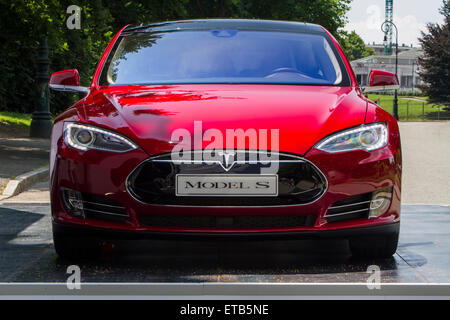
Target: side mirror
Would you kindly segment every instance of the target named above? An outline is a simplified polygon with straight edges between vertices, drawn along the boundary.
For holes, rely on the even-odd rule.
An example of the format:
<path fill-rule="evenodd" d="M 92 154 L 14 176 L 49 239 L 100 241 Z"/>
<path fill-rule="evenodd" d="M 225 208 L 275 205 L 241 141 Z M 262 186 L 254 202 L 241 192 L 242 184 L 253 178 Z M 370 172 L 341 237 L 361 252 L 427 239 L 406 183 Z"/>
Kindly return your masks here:
<path fill-rule="evenodd" d="M 388 90 L 396 90 L 400 88 L 398 78 L 396 74 L 390 72 L 379 70 L 371 70 L 369 77 L 369 87 L 364 87 L 363 90 L 364 92 L 368 92 Z"/>
<path fill-rule="evenodd" d="M 80 86 L 79 75 L 77 69 L 70 69 L 56 72 L 51 75 L 49 83 L 49 87 L 54 90 L 58 91 L 75 92 L 88 92 L 90 88 Z"/>

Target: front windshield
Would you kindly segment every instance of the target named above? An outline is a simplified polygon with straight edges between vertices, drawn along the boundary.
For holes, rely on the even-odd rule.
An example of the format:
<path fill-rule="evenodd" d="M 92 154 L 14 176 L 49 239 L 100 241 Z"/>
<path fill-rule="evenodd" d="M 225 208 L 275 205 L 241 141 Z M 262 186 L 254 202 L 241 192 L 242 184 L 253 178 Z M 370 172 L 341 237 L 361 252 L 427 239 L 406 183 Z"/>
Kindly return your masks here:
<path fill-rule="evenodd" d="M 146 33 L 137 33 L 120 37 L 108 58 L 102 72 L 99 84 L 103 86 L 149 84 L 213 83 L 286 84 L 331 85 L 343 85 L 344 74 L 335 54 L 326 38 L 319 34 L 253 31 L 244 31 L 217 29 L 202 31 L 181 31 Z"/>

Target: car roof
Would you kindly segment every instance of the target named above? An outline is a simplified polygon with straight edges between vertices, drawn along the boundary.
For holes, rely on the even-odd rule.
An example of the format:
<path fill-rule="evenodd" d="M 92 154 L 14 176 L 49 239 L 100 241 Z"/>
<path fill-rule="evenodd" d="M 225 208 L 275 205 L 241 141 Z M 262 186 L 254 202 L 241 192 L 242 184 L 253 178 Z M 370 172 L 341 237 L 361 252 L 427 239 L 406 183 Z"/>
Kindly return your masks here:
<path fill-rule="evenodd" d="M 247 30 L 258 31 L 300 32 L 303 33 L 319 33 L 324 34 L 325 30 L 319 25 L 301 22 L 268 20 L 246 19 L 203 19 L 199 20 L 184 20 L 153 23 L 147 25 L 133 26 L 127 26 L 122 32 L 122 34 L 137 32 L 152 32 L 171 31 L 194 30 L 227 29 Z"/>

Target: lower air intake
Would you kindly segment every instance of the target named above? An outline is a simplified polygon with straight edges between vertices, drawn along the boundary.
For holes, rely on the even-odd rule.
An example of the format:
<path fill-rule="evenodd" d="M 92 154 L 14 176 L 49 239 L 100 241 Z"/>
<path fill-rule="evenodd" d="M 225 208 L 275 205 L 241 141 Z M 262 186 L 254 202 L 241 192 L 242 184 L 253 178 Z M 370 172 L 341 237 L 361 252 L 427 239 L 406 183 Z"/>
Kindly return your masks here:
<path fill-rule="evenodd" d="M 326 215 L 324 216 L 329 223 L 362 218 L 368 218 L 370 208 L 370 204 L 372 193 L 367 193 L 356 196 L 348 198 L 335 202 L 332 206 L 328 208 Z"/>
<path fill-rule="evenodd" d="M 283 228 L 300 227 L 313 226 L 315 219 L 315 215 L 295 216 L 154 216 L 150 215 L 146 216 L 142 215 L 138 218 L 142 224 L 146 226 L 161 227 L 188 228 L 199 229 L 203 228 L 214 229 L 219 229 L 272 228 Z"/>
<path fill-rule="evenodd" d="M 129 217 L 125 207 L 121 206 L 116 202 L 110 199 L 105 198 L 86 193 L 82 193 L 83 203 L 83 207 L 84 213 L 86 218 L 91 219 L 105 220 L 115 222 L 125 222 Z"/>

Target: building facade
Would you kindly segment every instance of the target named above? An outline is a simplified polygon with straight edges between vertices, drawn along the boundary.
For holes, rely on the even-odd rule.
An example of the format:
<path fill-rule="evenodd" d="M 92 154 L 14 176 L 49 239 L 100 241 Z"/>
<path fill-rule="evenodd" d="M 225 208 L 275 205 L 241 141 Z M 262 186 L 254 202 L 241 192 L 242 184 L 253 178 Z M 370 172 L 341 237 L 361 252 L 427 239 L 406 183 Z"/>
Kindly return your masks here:
<path fill-rule="evenodd" d="M 417 87 L 418 85 L 423 84 L 418 73 L 419 71 L 418 59 L 422 54 L 422 50 L 419 48 L 409 47 L 404 45 L 399 47 L 398 60 L 398 70 L 397 74 L 400 82 L 400 91 L 420 91 Z M 371 56 L 352 61 L 351 64 L 358 81 L 361 86 L 368 86 L 368 77 L 370 70 L 375 69 L 383 70 L 395 73 L 395 47 L 393 55 L 389 56 L 384 56 L 384 45 L 367 45 L 374 50 L 376 54 Z"/>

